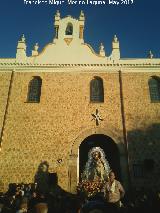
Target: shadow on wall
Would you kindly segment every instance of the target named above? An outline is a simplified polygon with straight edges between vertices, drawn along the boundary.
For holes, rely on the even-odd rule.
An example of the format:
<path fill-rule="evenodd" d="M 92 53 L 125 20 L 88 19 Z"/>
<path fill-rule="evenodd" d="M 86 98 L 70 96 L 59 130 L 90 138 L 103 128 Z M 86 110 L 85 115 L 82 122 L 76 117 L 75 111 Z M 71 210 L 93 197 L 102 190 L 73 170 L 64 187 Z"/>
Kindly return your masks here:
<path fill-rule="evenodd" d="M 49 170 L 49 165 L 47 161 L 43 161 L 39 164 L 38 169 L 36 173 L 34 179 L 35 184 L 36 182 L 37 188 L 36 186 L 36 191 L 45 195 L 50 194 L 48 193 L 52 194 L 54 190 L 58 190 L 63 191 L 60 187 L 59 185 L 58 187 L 58 178 L 57 173 L 50 173 Z"/>
<path fill-rule="evenodd" d="M 132 131 L 128 132 L 128 138 L 129 150 L 130 162 L 133 167 L 131 169 L 135 178 L 149 178 L 151 182 L 152 177 L 154 180 L 154 184 L 156 184 L 155 182 L 155 178 L 157 179 L 160 174 L 160 125 L 159 123 L 155 123 L 150 126 L 149 126 L 145 129 L 136 129 Z"/>
<path fill-rule="evenodd" d="M 34 180 L 34 181 L 37 185 L 37 191 L 42 192 L 40 193 L 47 194 L 49 191 L 49 174 L 50 174 L 48 170 L 49 170 L 49 165 L 47 161 L 44 161 L 40 163 L 38 167 L 38 169 L 35 175 Z"/>
<path fill-rule="evenodd" d="M 77 195 L 70 193 L 62 189 L 58 184 L 58 178 L 57 173 L 49 173 L 48 168 L 49 170 L 49 166 L 48 162 L 44 161 L 42 162 L 41 162 L 35 175 L 35 183 L 37 183 L 36 193 L 44 195 L 47 199 L 48 207 L 49 208 L 49 212 L 58 212 L 65 212 L 67 208 L 70 212 L 73 206 L 77 213 L 80 203 L 79 205 L 79 200 L 77 199 Z"/>
<path fill-rule="evenodd" d="M 58 184 L 58 177 L 57 173 L 50 173 L 49 170 L 49 165 L 47 161 L 44 161 L 39 164 L 38 169 L 36 173 L 34 178 L 34 182 L 35 182 L 37 186 L 36 187 L 36 191 L 39 193 L 46 195 L 51 195 L 57 197 L 55 196 L 62 195 L 72 195 L 71 193 L 67 192 L 61 188 Z"/>

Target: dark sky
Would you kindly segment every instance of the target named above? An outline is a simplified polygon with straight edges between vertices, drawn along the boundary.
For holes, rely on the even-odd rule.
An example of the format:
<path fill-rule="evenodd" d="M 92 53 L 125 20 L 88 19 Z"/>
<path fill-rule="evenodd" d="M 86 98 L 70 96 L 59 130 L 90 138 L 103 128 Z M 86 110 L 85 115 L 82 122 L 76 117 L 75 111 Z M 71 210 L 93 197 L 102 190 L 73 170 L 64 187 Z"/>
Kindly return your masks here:
<path fill-rule="evenodd" d="M 126 58 L 141 58 L 145 57 L 150 49 L 152 50 L 155 56 L 160 58 L 160 0 L 134 0 L 134 4 L 117 6 L 113 5 L 94 6 L 90 5 L 76 5 L 76 6 L 65 4 L 60 6 L 45 4 L 34 5 L 33 3 L 30 5 L 25 5 L 23 0 L 0 0 L 0 58 L 11 57 L 15 57 L 17 42 L 21 34 L 24 33 L 27 41 L 27 51 L 28 57 L 31 53 L 31 50 L 36 41 L 39 43 L 41 49 L 48 43 L 52 41 L 54 33 L 53 24 L 55 11 L 59 8 L 62 17 L 69 15 L 78 18 L 81 10 L 84 11 L 86 18 L 84 39 L 85 37 L 85 42 L 91 44 L 95 51 L 98 51 L 99 44 L 103 41 L 107 55 L 110 55 L 111 49 L 111 42 L 115 33 L 119 39 L 121 50 L 121 57 Z M 110 0 L 106 0 L 107 3 Z"/>

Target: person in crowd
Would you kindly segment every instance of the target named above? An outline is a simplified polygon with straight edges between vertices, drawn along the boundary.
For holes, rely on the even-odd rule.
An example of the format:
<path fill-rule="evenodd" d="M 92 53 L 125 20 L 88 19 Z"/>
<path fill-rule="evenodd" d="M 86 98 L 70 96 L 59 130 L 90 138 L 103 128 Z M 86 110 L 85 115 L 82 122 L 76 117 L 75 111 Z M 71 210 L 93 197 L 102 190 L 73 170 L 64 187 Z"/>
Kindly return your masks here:
<path fill-rule="evenodd" d="M 17 212 L 15 213 L 27 213 L 28 211 L 28 207 L 27 202 L 22 202 L 20 205 L 20 206 Z"/>
<path fill-rule="evenodd" d="M 4 194 L 2 193 L 0 193 L 0 213 L 3 211 L 4 205 Z"/>
<path fill-rule="evenodd" d="M 37 201 L 34 207 L 35 208 L 35 212 L 38 213 L 47 213 L 48 211 L 48 207 L 47 200 L 44 194 L 42 193 L 38 193 L 37 196 Z"/>
<path fill-rule="evenodd" d="M 25 197 L 28 197 L 26 198 L 31 199 L 32 195 L 31 190 L 31 183 L 27 184 L 25 186 L 25 192 L 24 190 Z"/>
<path fill-rule="evenodd" d="M 115 179 L 115 174 L 112 170 L 109 174 L 109 178 L 105 185 L 104 186 L 104 196 L 108 203 L 112 203 L 116 205 L 118 207 L 122 206 L 121 205 L 121 200 L 124 196 L 125 192 L 123 187 L 119 181 Z"/>
<path fill-rule="evenodd" d="M 29 212 L 35 212 L 35 209 L 34 208 L 37 203 L 37 195 L 36 191 L 33 191 L 29 200 L 29 205 L 28 203 L 29 207 Z"/>

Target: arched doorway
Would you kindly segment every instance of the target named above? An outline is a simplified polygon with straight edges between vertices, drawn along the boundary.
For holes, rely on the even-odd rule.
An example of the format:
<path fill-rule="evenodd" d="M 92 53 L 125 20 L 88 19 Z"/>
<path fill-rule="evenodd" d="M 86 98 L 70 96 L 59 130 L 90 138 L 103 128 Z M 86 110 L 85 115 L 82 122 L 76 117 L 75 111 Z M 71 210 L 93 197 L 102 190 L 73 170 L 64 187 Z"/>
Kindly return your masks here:
<path fill-rule="evenodd" d="M 89 136 L 83 140 L 79 147 L 79 180 L 81 180 L 81 175 L 83 171 L 88 158 L 88 153 L 91 148 L 95 147 L 99 147 L 103 149 L 105 153 L 106 157 L 106 158 L 108 161 L 111 169 L 115 172 L 116 176 L 117 179 L 121 180 L 120 163 L 120 156 L 118 148 L 115 142 L 109 137 L 105 135 L 101 134 L 94 134 L 90 136 Z"/>
<path fill-rule="evenodd" d="M 120 138 L 121 132 L 115 131 L 114 128 L 108 127 L 108 129 L 100 129 L 102 128 L 90 129 L 80 133 L 78 137 L 75 138 L 72 144 L 71 150 L 68 161 L 68 191 L 73 192 L 71 193 L 76 193 L 76 188 L 78 183 L 80 179 L 80 175 L 83 169 L 87 159 L 89 149 L 93 147 L 94 146 L 100 146 L 104 151 L 110 164 L 110 166 L 116 174 L 117 178 L 121 181 L 122 181 L 123 185 L 127 190 L 129 181 L 128 167 L 128 163 L 127 158 L 126 151 L 123 139 L 123 134 Z"/>

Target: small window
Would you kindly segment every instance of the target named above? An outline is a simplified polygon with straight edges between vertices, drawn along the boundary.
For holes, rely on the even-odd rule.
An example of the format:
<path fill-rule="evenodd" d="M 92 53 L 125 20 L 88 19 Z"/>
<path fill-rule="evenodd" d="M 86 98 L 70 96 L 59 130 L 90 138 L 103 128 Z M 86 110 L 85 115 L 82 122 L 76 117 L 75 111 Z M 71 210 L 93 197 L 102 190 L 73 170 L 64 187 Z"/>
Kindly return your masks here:
<path fill-rule="evenodd" d="M 60 27 L 56 25 L 55 28 L 55 38 L 58 39 L 59 28 Z"/>
<path fill-rule="evenodd" d="M 73 33 L 73 27 L 72 23 L 68 23 L 66 28 L 65 35 L 72 35 Z"/>
<path fill-rule="evenodd" d="M 149 85 L 149 90 L 150 94 L 151 102 L 160 102 L 160 79 L 156 77 L 152 77 L 149 81 L 148 83 Z"/>
<path fill-rule="evenodd" d="M 40 102 L 41 91 L 42 79 L 39 77 L 33 77 L 33 79 L 29 82 L 28 89 L 28 96 L 27 100 L 28 102 L 32 102 L 36 103 Z"/>
<path fill-rule="evenodd" d="M 101 78 L 97 77 L 95 77 L 92 81 L 91 79 L 90 86 L 90 101 L 93 102 L 104 102 L 104 95 L 103 80 Z"/>
<path fill-rule="evenodd" d="M 143 169 L 141 164 L 133 164 L 133 174 L 135 178 L 142 178 L 143 176 Z"/>

